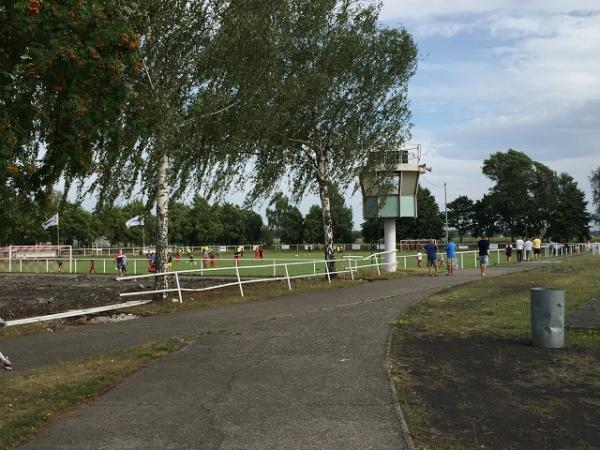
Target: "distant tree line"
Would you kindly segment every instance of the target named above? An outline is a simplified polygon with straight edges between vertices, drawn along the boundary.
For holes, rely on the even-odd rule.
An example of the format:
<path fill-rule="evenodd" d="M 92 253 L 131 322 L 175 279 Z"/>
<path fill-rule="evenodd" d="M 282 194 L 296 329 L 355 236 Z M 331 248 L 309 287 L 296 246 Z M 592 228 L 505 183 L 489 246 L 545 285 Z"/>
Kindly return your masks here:
<path fill-rule="evenodd" d="M 587 210 L 587 204 L 584 193 L 568 173 L 558 173 L 545 165 L 535 161 L 522 152 L 510 149 L 506 152 L 493 153 L 483 164 L 483 172 L 494 184 L 481 200 L 474 201 L 465 196 L 461 196 L 448 203 L 448 225 L 455 230 L 460 240 L 467 234 L 479 235 L 484 232 L 490 236 L 501 235 L 513 237 L 537 235 L 557 241 L 582 241 L 590 238 L 589 225 L 591 217 Z"/>
<path fill-rule="evenodd" d="M 305 216 L 283 194 L 277 193 L 267 210 L 267 225 L 258 212 L 229 203 L 211 203 L 198 195 L 188 203 L 172 201 L 169 206 L 170 221 L 169 241 L 174 244 L 194 246 L 208 244 L 255 244 L 262 243 L 271 245 L 276 238 L 283 243 L 318 243 L 323 241 L 320 206 L 313 205 Z M 56 209 L 61 201 L 60 224 L 61 244 L 72 244 L 76 242 L 81 246 L 90 247 L 96 238 L 104 236 L 112 245 L 141 244 L 144 238 L 147 244 L 153 244 L 155 239 L 156 215 L 147 212 L 143 201 L 133 201 L 120 206 L 108 206 L 92 212 L 75 203 L 62 200 L 60 193 L 54 193 L 45 205 L 29 203 L 10 219 L 11 223 L 0 230 L 0 241 L 4 244 L 29 244 L 43 242 L 56 242 L 56 227 L 45 230 L 40 226 Z M 353 242 L 357 237 L 352 230 L 352 210 L 346 206 L 343 197 L 336 186 L 331 186 L 332 198 L 332 211 L 336 218 L 336 242 Z M 144 226 L 125 227 L 126 221 L 135 216 L 143 216 Z"/>

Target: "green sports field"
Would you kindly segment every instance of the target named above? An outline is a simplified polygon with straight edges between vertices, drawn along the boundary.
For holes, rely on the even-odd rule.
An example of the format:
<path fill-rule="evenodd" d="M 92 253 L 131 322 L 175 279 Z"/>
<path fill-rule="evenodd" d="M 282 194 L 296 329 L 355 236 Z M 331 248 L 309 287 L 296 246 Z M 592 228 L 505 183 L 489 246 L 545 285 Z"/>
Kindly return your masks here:
<path fill-rule="evenodd" d="M 239 272 L 241 277 L 286 276 L 286 270 L 290 276 L 306 275 L 313 273 L 326 273 L 321 251 L 306 252 L 281 251 L 264 253 L 264 259 L 255 259 L 251 252 L 239 260 Z M 179 260 L 173 259 L 173 271 L 191 270 L 190 274 L 201 276 L 236 276 L 235 264 L 232 253 L 222 253 L 215 261 L 215 269 L 210 269 L 208 263 L 203 267 L 201 254 L 194 254 L 194 264 L 186 256 Z M 30 260 L 13 260 L 9 271 L 8 260 L 0 261 L 0 272 L 59 273 L 59 268 L 56 259 L 34 261 Z M 367 259 L 372 253 L 364 251 L 350 251 L 336 254 L 337 270 L 347 269 L 349 265 L 348 261 L 352 260 L 353 267 L 382 263 L 384 255 Z M 93 259 L 88 256 L 74 258 L 71 266 L 67 257 L 64 261 L 62 269 L 63 273 L 88 273 Z M 93 257 L 97 274 L 116 274 L 116 264 L 114 258 L 105 256 Z M 146 258 L 127 256 L 127 270 L 129 275 L 148 273 L 148 264 Z M 397 252 L 398 270 L 418 268 L 414 250 L 409 252 Z M 459 268 L 477 267 L 478 263 L 474 251 L 469 251 L 462 254 L 459 252 L 456 263 Z M 490 265 L 505 264 L 505 258 L 502 251 L 491 250 L 490 255 Z M 425 271 L 425 260 L 421 265 Z"/>

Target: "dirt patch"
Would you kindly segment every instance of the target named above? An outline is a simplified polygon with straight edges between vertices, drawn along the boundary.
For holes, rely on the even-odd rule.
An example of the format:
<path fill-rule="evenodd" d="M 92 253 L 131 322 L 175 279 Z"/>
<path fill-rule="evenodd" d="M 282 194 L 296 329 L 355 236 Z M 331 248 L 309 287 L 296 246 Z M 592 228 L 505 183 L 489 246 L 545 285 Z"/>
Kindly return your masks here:
<path fill-rule="evenodd" d="M 119 294 L 123 292 L 137 291 L 151 288 L 152 280 L 148 278 L 138 280 L 134 282 L 117 282 L 114 277 L 101 275 L 67 274 L 0 274 L 0 316 L 6 320 L 63 312 L 69 310 L 108 305 L 125 301 Z M 196 277 L 186 277 L 181 279 L 182 285 L 192 288 L 201 288 L 221 283 L 223 280 L 208 279 Z"/>
<path fill-rule="evenodd" d="M 422 414 L 414 437 L 418 448 L 494 448 L 511 449 L 534 448 L 596 448 L 600 434 L 600 381 L 595 370 L 600 364 L 600 351 L 596 349 L 573 348 L 558 350 L 536 348 L 523 341 L 495 339 L 487 336 L 446 336 L 427 334 L 414 330 L 403 329 L 393 343 L 392 354 L 403 382 L 397 384 L 401 399 L 408 412 L 420 410 Z"/>

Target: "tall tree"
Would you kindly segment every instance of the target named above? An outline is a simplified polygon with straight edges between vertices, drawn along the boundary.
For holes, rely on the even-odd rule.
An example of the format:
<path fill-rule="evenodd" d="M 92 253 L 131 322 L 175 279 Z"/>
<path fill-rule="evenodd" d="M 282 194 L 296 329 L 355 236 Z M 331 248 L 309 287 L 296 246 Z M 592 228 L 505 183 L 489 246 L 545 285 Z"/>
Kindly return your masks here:
<path fill-rule="evenodd" d="M 54 185 L 62 177 L 66 181 L 65 196 L 72 180 L 77 177 L 85 178 L 95 175 L 95 156 L 100 152 L 117 152 L 114 141 L 104 138 L 116 130 L 124 106 L 133 92 L 128 76 L 139 68 L 138 50 L 139 40 L 128 24 L 128 19 L 136 4 L 131 2 L 127 8 L 120 2 L 109 2 L 101 0 L 33 0 L 27 1 L 5 0 L 0 6 L 0 27 L 2 35 L 0 42 L 0 205 L 0 230 L 10 224 L 10 217 L 19 213 L 35 193 L 35 200 L 47 204 Z"/>
<path fill-rule="evenodd" d="M 343 196 L 337 184 L 329 185 L 331 216 L 336 219 L 333 222 L 333 235 L 337 243 L 348 243 L 352 242 L 352 232 L 353 226 L 352 209 L 347 207 Z M 312 243 L 320 242 L 322 236 L 323 224 L 322 220 L 323 216 L 321 207 L 317 205 L 313 205 L 309 210 L 305 219 L 305 242 Z"/>
<path fill-rule="evenodd" d="M 198 245 L 217 244 L 221 232 L 220 211 L 219 205 L 210 205 L 208 201 L 204 198 L 196 195 L 193 200 L 192 208 L 190 212 L 190 225 L 192 229 L 191 245 Z"/>
<path fill-rule="evenodd" d="M 330 269 L 334 271 L 333 254 L 334 235 L 329 185 L 334 182 L 344 187 L 355 179 L 355 168 L 367 161 L 371 164 L 380 163 L 386 150 L 396 150 L 407 139 L 410 114 L 407 95 L 407 83 L 415 71 L 417 51 L 411 36 L 403 29 L 385 29 L 378 24 L 380 6 L 356 0 L 277 0 L 272 3 L 277 12 L 273 18 L 273 39 L 280 58 L 271 68 L 281 85 L 267 102 L 271 115 L 264 125 L 264 131 L 255 172 L 253 195 L 269 194 L 282 177 L 289 173 L 294 198 L 300 198 L 307 191 L 318 194 L 321 202 L 325 258 L 330 261 Z"/>
<path fill-rule="evenodd" d="M 587 210 L 587 203 L 585 200 L 585 193 L 578 188 L 577 184 L 569 174 L 561 173 L 557 180 L 558 193 L 557 202 L 554 210 L 549 220 L 549 225 L 548 233 L 551 238 L 558 241 L 571 241 L 576 240 L 580 242 L 590 239 L 589 226 L 590 216 Z"/>
<path fill-rule="evenodd" d="M 592 201 L 594 206 L 593 215 L 593 219 L 598 227 L 600 224 L 600 167 L 592 171 L 590 178 L 590 182 L 592 190 Z"/>
<path fill-rule="evenodd" d="M 457 230 L 460 243 L 462 243 L 464 236 L 472 229 L 474 222 L 474 217 L 475 213 L 474 206 L 474 202 L 466 196 L 460 196 L 447 204 L 448 220 L 449 225 Z"/>
<path fill-rule="evenodd" d="M 157 271 L 165 272 L 168 242 L 168 206 L 170 201 L 191 189 L 206 197 L 229 186 L 226 180 L 236 177 L 243 169 L 248 153 L 243 139 L 236 139 L 252 130 L 242 118 L 255 112 L 252 106 L 266 80 L 270 65 L 266 61 L 269 55 L 264 46 L 269 28 L 268 2 L 223 2 L 219 0 L 147 0 L 130 23 L 141 36 L 140 53 L 143 65 L 134 82 L 136 97 L 127 106 L 114 139 L 118 140 L 124 150 L 119 154 L 101 154 L 101 173 L 92 188 L 99 188 L 100 200 L 112 201 L 120 195 L 130 195 L 140 182 L 149 204 L 156 201 L 157 227 Z M 118 166 L 127 176 L 124 180 L 113 169 Z M 166 279 L 158 277 L 158 287 L 166 286 Z M 122 183 L 114 184 L 115 175 Z"/>
<path fill-rule="evenodd" d="M 281 193 L 275 194 L 271 203 L 266 212 L 269 227 L 275 237 L 279 238 L 282 243 L 287 243 L 294 244 L 302 242 L 304 225 L 302 215 L 298 208 L 290 204 L 289 199 Z"/>
<path fill-rule="evenodd" d="M 483 164 L 483 173 L 495 183 L 488 195 L 492 206 L 499 217 L 498 225 L 502 231 L 513 236 L 539 234 L 548 227 L 548 218 L 555 205 L 556 195 L 554 188 L 556 180 L 556 176 L 554 172 L 543 164 L 533 161 L 525 153 L 510 149 L 506 152 L 493 153 Z"/>

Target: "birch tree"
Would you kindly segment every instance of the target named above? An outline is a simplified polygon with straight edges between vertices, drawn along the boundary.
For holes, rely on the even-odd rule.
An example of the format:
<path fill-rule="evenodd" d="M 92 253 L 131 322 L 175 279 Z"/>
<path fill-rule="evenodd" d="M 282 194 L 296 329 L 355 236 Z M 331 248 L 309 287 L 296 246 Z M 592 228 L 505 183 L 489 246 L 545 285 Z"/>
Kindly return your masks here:
<path fill-rule="evenodd" d="M 310 192 L 318 194 L 321 204 L 325 260 L 331 261 L 329 269 L 334 271 L 333 230 L 329 185 L 336 182 L 343 189 L 356 178 L 356 167 L 368 164 L 377 164 L 385 151 L 398 149 L 408 137 L 410 113 L 406 85 L 416 69 L 417 49 L 409 33 L 401 28 L 391 30 L 378 24 L 379 6 L 370 2 L 351 0 L 280 0 L 272 3 L 278 8 L 272 20 L 273 36 L 277 37 L 273 45 L 279 49 L 277 62 L 271 67 L 273 75 L 281 83 L 268 103 L 271 114 L 262 126 L 265 139 L 259 145 L 252 196 L 268 195 L 272 187 L 287 177 L 295 200 Z"/>
<path fill-rule="evenodd" d="M 127 105 L 116 133 L 105 138 L 116 142 L 121 152 L 105 152 L 98 155 L 98 177 L 89 189 L 98 191 L 101 204 L 142 192 L 148 198 L 148 206 L 156 205 L 157 227 L 156 241 L 157 271 L 165 272 L 168 249 L 168 201 L 190 191 L 206 197 L 231 187 L 230 181 L 240 179 L 248 152 L 242 150 L 245 142 L 238 138 L 244 125 L 243 118 L 259 93 L 268 52 L 261 51 L 267 15 L 260 8 L 269 2 L 228 2 L 216 0 L 152 0 L 145 3 L 130 24 L 140 35 L 140 70 L 134 81 L 135 98 Z M 163 276 L 157 287 L 165 287 L 167 282 Z"/>

